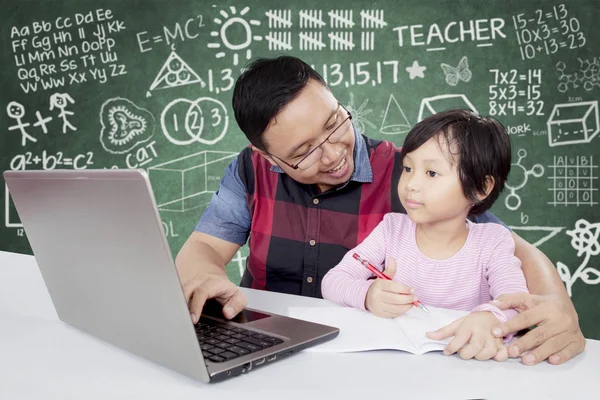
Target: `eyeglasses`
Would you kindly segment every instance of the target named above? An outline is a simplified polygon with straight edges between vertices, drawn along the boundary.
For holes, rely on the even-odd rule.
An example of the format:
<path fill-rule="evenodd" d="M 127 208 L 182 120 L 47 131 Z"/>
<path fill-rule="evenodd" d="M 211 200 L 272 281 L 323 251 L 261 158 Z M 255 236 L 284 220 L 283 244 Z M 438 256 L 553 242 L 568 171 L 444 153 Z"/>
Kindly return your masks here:
<path fill-rule="evenodd" d="M 334 128 L 332 132 L 318 145 L 301 158 L 295 165 L 293 165 L 278 157 L 272 154 L 268 153 L 271 156 L 276 158 L 292 169 L 297 170 L 297 169 L 306 170 L 310 168 L 321 160 L 323 151 L 322 150 L 322 146 L 327 142 L 333 144 L 339 142 L 344 136 L 347 131 L 347 127 L 343 129 L 347 122 L 351 120 L 352 116 L 348 110 L 339 103 L 338 104 L 338 109 L 337 113 L 339 114 L 340 107 L 344 110 L 347 116 L 338 126 Z"/>

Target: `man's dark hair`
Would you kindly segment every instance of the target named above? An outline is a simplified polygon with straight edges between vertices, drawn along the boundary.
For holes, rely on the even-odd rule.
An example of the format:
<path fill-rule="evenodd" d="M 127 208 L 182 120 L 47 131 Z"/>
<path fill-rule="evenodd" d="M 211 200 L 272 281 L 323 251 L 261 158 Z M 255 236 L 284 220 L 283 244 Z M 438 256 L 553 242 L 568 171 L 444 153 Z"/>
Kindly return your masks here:
<path fill-rule="evenodd" d="M 473 201 L 474 205 L 470 211 L 470 215 L 478 215 L 489 209 L 497 199 L 503 189 L 511 167 L 511 149 L 510 138 L 502 124 L 492 118 L 475 116 L 470 110 L 452 109 L 437 113 L 417 123 L 411 130 L 407 136 L 402 147 L 400 155 L 402 162 L 406 154 L 414 151 L 433 137 L 444 138 L 447 144 L 449 153 L 454 157 L 458 156 L 458 173 L 463 192 L 466 198 Z M 489 175 L 494 178 L 494 187 L 483 201 L 479 201 L 477 195 L 486 193 L 486 179 Z"/>
<path fill-rule="evenodd" d="M 298 96 L 301 91 L 307 84 L 312 79 L 326 86 L 325 81 L 314 69 L 300 59 L 290 56 L 280 56 L 276 58 L 261 58 L 251 62 L 237 80 L 233 93 L 232 106 L 237 123 L 252 145 L 259 149 L 267 151 L 262 135 L 274 117 L 285 107 Z"/>

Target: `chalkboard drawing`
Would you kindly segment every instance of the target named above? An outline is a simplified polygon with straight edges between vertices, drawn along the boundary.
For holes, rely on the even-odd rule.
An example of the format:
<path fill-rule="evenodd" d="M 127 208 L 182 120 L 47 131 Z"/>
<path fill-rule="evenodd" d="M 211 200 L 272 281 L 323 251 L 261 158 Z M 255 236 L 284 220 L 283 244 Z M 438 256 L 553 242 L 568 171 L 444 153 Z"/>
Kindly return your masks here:
<path fill-rule="evenodd" d="M 392 94 L 391 94 L 385 111 L 380 130 L 382 134 L 394 135 L 406 133 L 410 130 L 411 126 L 402 109 Z"/>
<path fill-rule="evenodd" d="M 365 31 L 361 32 L 361 50 L 366 51 L 373 51 L 375 46 L 374 45 L 375 32 L 363 32 Z"/>
<path fill-rule="evenodd" d="M 289 29 L 293 27 L 292 18 L 292 10 L 269 10 L 264 13 L 268 19 L 268 25 L 269 29 Z"/>
<path fill-rule="evenodd" d="M 553 176 L 548 178 L 553 181 L 553 187 L 548 189 L 553 195 L 552 201 L 547 203 L 554 206 L 561 205 L 574 205 L 578 206 L 583 205 L 588 205 L 592 206 L 598 204 L 594 199 L 594 193 L 598 190 L 593 183 L 598 180 L 598 173 L 594 170 L 598 169 L 598 164 L 594 165 L 592 156 L 574 155 L 576 156 L 554 156 L 554 164 L 549 166 L 553 171 Z"/>
<path fill-rule="evenodd" d="M 63 122 L 62 130 L 63 134 L 66 133 L 67 128 L 68 128 L 76 132 L 77 128 L 72 125 L 68 120 L 67 116 L 75 114 L 71 111 L 65 110 L 69 103 L 74 103 L 73 98 L 69 94 L 65 93 L 55 93 L 50 96 L 50 103 L 49 110 L 56 108 L 60 110 L 59 117 L 62 118 Z"/>
<path fill-rule="evenodd" d="M 280 31 L 271 31 L 265 36 L 265 40 L 269 43 L 268 48 L 272 51 L 281 50 L 285 50 L 289 51 L 293 49 L 291 42 L 292 42 L 292 32 Z"/>
<path fill-rule="evenodd" d="M 300 28 L 304 29 L 308 28 L 313 29 L 323 28 L 326 24 L 323 19 L 322 16 L 323 13 L 322 10 L 299 10 L 299 18 Z"/>
<path fill-rule="evenodd" d="M 594 57 L 592 62 L 578 58 L 579 63 L 580 62 L 581 79 L 583 82 L 583 86 L 586 91 L 591 91 L 595 86 L 600 88 L 600 60 L 598 57 Z"/>
<path fill-rule="evenodd" d="M 448 84 L 452 86 L 456 86 L 459 82 L 461 80 L 465 82 L 469 82 L 471 80 L 472 74 L 469 68 L 467 56 L 463 56 L 459 62 L 458 66 L 456 67 L 443 63 L 442 62 L 441 67 L 445 75 L 445 79 Z"/>
<path fill-rule="evenodd" d="M 565 74 L 566 65 L 563 61 L 559 61 L 556 65 L 556 70 L 561 73 L 558 79 L 562 82 L 557 85 L 557 87 L 560 92 L 563 93 L 567 92 L 569 88 L 570 83 L 574 89 L 580 87 L 577 83 L 579 80 L 577 72 L 573 74 Z"/>
<path fill-rule="evenodd" d="M 330 50 L 341 51 L 348 51 L 353 50 L 355 46 L 353 40 L 353 32 L 349 31 L 343 31 L 339 32 L 331 32 L 327 34 L 330 39 Z"/>
<path fill-rule="evenodd" d="M 154 193 L 159 210 L 166 211 L 185 212 L 200 207 L 209 203 L 214 192 L 218 190 L 221 178 L 227 166 L 237 154 L 233 152 L 213 151 L 204 151 L 165 162 L 147 169 L 152 186 L 156 189 Z"/>
<path fill-rule="evenodd" d="M 252 26 L 259 26 L 261 21 L 255 20 L 247 20 L 243 17 L 249 12 L 249 7 L 243 8 L 238 17 L 236 7 L 230 6 L 231 17 L 224 9 L 220 11 L 221 16 L 225 19 L 225 22 L 219 18 L 214 18 L 214 22 L 221 26 L 218 31 L 211 31 L 210 35 L 213 37 L 220 37 L 220 40 L 226 48 L 233 51 L 233 65 L 238 65 L 239 61 L 239 56 L 237 51 L 246 50 L 246 60 L 252 59 L 252 52 L 249 47 L 253 41 L 262 41 L 262 36 L 258 35 L 253 35 L 252 30 Z M 221 43 L 208 43 L 206 47 L 218 49 L 221 48 Z M 226 56 L 226 53 L 221 51 L 216 54 L 216 58 L 222 58 Z M 236 43 L 232 43 L 228 38 L 237 37 Z"/>
<path fill-rule="evenodd" d="M 173 47 L 172 51 L 155 78 L 146 95 L 147 97 L 151 96 L 151 91 L 155 90 L 164 89 L 199 83 L 203 89 L 206 85 L 205 82 L 199 77 L 195 71 L 177 54 Z"/>
<path fill-rule="evenodd" d="M 412 80 L 416 78 L 416 77 L 423 78 L 424 78 L 424 72 L 427 68 L 424 66 L 420 66 L 417 60 L 415 60 L 412 65 L 413 66 L 407 67 L 405 69 L 409 74 L 410 79 Z"/>
<path fill-rule="evenodd" d="M 527 155 L 526 149 L 519 149 L 517 153 L 518 157 L 518 161 L 511 164 L 511 171 L 507 181 L 505 184 L 506 188 L 510 190 L 510 194 L 507 195 L 505 199 L 505 205 L 510 210 L 517 210 L 521 204 L 521 200 L 520 196 L 516 194 L 516 191 L 523 188 L 527 183 L 529 175 L 539 178 L 544 174 L 544 167 L 540 164 L 535 164 L 529 171 L 520 163 Z"/>
<path fill-rule="evenodd" d="M 596 285 L 600 283 L 600 271 L 597 269 L 588 265 L 591 256 L 597 256 L 600 252 L 600 245 L 599 241 L 600 231 L 600 223 L 590 223 L 584 219 L 579 219 L 575 224 L 575 228 L 571 230 L 567 230 L 566 234 L 571 236 L 571 245 L 577 252 L 578 257 L 584 256 L 583 260 L 572 275 L 568 266 L 561 262 L 557 262 L 557 269 L 561 280 L 565 283 L 568 294 L 572 297 L 572 288 L 574 283 L 579 279 L 584 283 L 590 285 Z"/>
<path fill-rule="evenodd" d="M 215 99 L 207 97 L 201 97 L 194 101 L 182 98 L 171 101 L 163 110 L 161 114 L 161 125 L 162 131 L 166 138 L 173 144 L 183 146 L 194 143 L 198 143 L 208 145 L 212 145 L 220 141 L 227 132 L 229 116 L 223 103 Z"/>
<path fill-rule="evenodd" d="M 16 124 L 8 127 L 9 131 L 15 130 L 19 130 L 22 136 L 22 146 L 26 146 L 28 140 L 33 142 L 37 142 L 36 138 L 27 133 L 25 129 L 31 125 L 28 123 L 24 123 L 22 120 L 25 115 L 25 107 L 21 104 L 15 101 L 11 101 L 7 106 L 6 110 L 8 117 L 15 120 Z"/>
<path fill-rule="evenodd" d="M 381 29 L 387 25 L 384 19 L 384 10 L 360 10 L 361 24 L 361 29 Z M 375 31 L 362 31 L 361 34 L 361 50 L 366 51 L 373 51 L 375 47 Z"/>
<path fill-rule="evenodd" d="M 330 28 L 354 28 L 353 15 L 353 10 L 348 9 L 346 10 L 331 10 L 327 13 L 330 19 Z"/>
<path fill-rule="evenodd" d="M 307 50 L 314 51 L 321 50 L 327 46 L 323 41 L 323 32 L 299 32 L 299 36 L 300 50 Z"/>
<path fill-rule="evenodd" d="M 230 264 L 233 264 L 235 268 L 236 266 L 237 268 L 237 272 L 239 272 L 239 276 L 235 276 L 235 281 L 239 281 L 243 275 L 245 268 L 245 261 L 247 257 L 242 255 L 242 249 L 241 249 L 236 252 L 235 258 L 234 256 L 230 262 Z"/>
<path fill-rule="evenodd" d="M 48 130 L 46 124 L 51 121 L 52 121 L 53 118 L 49 116 L 45 118 L 43 118 L 40 112 L 36 110 L 36 115 L 37 121 L 32 125 L 35 127 L 41 126 L 41 128 L 44 134 L 48 134 Z"/>
<path fill-rule="evenodd" d="M 581 102 L 561 104 L 556 104 L 547 122 L 549 146 L 552 147 L 564 145 L 583 143 L 590 143 L 600 130 L 598 106 L 598 101 L 588 101 L 586 102 Z"/>
<path fill-rule="evenodd" d="M 126 98 L 117 97 L 109 99 L 102 104 L 100 111 L 100 122 L 102 126 L 100 134 L 100 141 L 104 149 L 108 152 L 114 154 L 123 154 L 129 152 L 137 146 L 151 139 L 154 134 L 155 126 L 155 120 L 152 114 L 147 110 L 136 105 Z"/>
<path fill-rule="evenodd" d="M 356 106 L 357 103 L 354 95 L 351 91 L 350 96 L 350 101 L 347 108 L 352 115 L 353 119 L 352 118 L 353 123 L 357 126 L 361 133 L 366 133 L 366 124 L 373 129 L 376 129 L 376 125 L 374 124 L 365 117 L 372 113 L 372 109 L 365 109 L 368 104 L 369 98 L 362 102 L 360 106 Z"/>
<path fill-rule="evenodd" d="M 574 90 L 579 87 L 578 83 L 582 84 L 586 91 L 590 91 L 594 89 L 594 87 L 600 87 L 600 57 L 595 57 L 591 60 L 578 58 L 580 65 L 580 71 L 569 74 L 565 74 L 566 66 L 565 62 L 561 61 L 557 62 L 556 66 L 556 70 L 560 72 L 559 80 L 560 82 L 557 87 L 560 92 L 564 93 L 568 91 L 570 84 Z"/>
<path fill-rule="evenodd" d="M 538 247 L 552 238 L 562 231 L 565 227 L 551 227 L 529 226 L 510 226 L 509 228 L 512 230 L 517 231 L 518 234 L 534 246 Z"/>
<path fill-rule="evenodd" d="M 360 10 L 361 22 L 361 28 L 365 29 L 380 29 L 388 25 L 387 24 L 384 19 L 384 10 Z"/>
<path fill-rule="evenodd" d="M 464 94 L 447 94 L 426 98 L 424 98 L 421 102 L 418 118 L 418 122 L 425 118 L 438 112 L 439 111 L 443 111 L 452 108 L 467 108 L 472 110 L 475 114 L 479 114 L 475 107 Z"/>

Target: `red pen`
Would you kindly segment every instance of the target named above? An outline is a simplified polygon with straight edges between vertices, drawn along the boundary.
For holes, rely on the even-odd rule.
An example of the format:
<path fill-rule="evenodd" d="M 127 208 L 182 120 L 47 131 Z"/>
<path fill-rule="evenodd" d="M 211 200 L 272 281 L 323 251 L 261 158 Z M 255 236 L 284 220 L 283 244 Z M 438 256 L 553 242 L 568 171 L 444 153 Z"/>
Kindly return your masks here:
<path fill-rule="evenodd" d="M 370 270 L 374 275 L 381 279 L 388 280 L 392 280 L 392 279 L 380 271 L 376 268 L 369 262 L 360 256 L 356 253 L 353 253 L 353 258 L 360 262 L 364 266 Z M 425 306 L 421 304 L 422 303 L 418 300 L 411 303 L 415 306 L 421 308 L 424 312 L 430 313 Z M 403 293 L 405 296 L 409 294 Z"/>

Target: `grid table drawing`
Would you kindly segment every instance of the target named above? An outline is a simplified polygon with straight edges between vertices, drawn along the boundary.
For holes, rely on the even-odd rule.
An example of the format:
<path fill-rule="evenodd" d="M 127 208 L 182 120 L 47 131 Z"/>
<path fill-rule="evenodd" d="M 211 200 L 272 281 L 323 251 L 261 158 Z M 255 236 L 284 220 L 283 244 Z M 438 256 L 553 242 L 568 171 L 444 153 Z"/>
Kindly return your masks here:
<path fill-rule="evenodd" d="M 563 205 L 574 205 L 578 206 L 583 205 L 595 205 L 599 203 L 595 199 L 595 194 L 598 190 L 597 185 L 598 176 L 597 171 L 598 165 L 594 165 L 593 156 L 554 156 L 554 160 L 553 165 L 548 166 L 552 171 L 552 176 L 547 177 L 552 181 L 552 187 L 548 189 L 552 194 L 552 201 L 547 203 L 554 206 Z"/>

